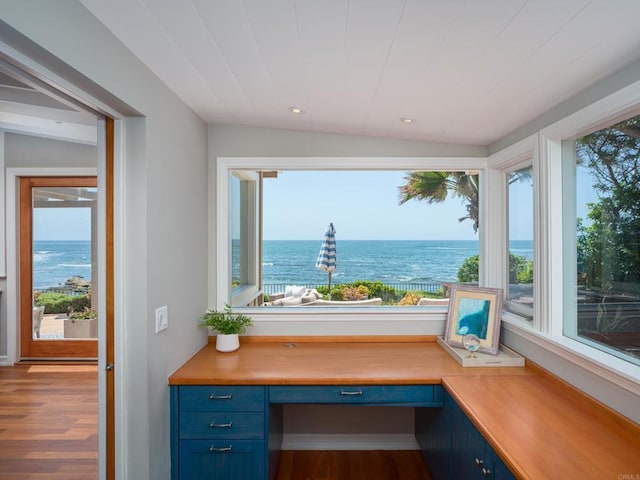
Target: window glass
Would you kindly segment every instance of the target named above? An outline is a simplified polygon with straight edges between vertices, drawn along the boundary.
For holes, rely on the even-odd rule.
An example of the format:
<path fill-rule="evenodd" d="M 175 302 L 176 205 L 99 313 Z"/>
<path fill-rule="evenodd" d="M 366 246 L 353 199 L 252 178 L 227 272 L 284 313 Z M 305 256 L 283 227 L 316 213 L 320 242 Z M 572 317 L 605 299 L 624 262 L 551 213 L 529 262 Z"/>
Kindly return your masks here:
<path fill-rule="evenodd" d="M 231 285 L 232 288 L 240 284 L 241 266 L 241 221 L 240 212 L 241 208 L 240 181 L 237 177 L 232 175 L 230 180 L 231 202 L 231 268 L 232 272 Z"/>
<path fill-rule="evenodd" d="M 504 305 L 505 309 L 523 316 L 532 321 L 534 300 L 533 289 L 533 264 L 533 175 L 532 166 L 507 173 L 508 197 L 508 243 L 509 247 L 508 270 L 508 287 L 505 297 Z"/>
<path fill-rule="evenodd" d="M 227 301 L 234 306 L 242 306 L 254 303 L 259 294 L 258 289 L 259 277 L 257 239 L 260 231 L 257 226 L 258 212 L 257 200 L 259 188 L 258 175 L 240 171 L 233 171 L 229 177 L 229 217 L 229 228 L 230 256 L 231 260 L 230 271 L 231 299 Z"/>
<path fill-rule="evenodd" d="M 575 155 L 565 155 L 565 161 L 572 162 L 574 175 L 567 177 L 564 182 L 575 182 L 574 196 L 576 224 L 572 232 L 574 240 L 575 280 L 574 321 L 565 325 L 565 334 L 640 365 L 640 115 L 581 137 L 573 142 Z"/>
<path fill-rule="evenodd" d="M 478 175 L 459 172 L 354 171 L 299 171 L 285 170 L 262 180 L 262 199 L 261 288 L 264 293 L 265 307 L 306 306 L 311 307 L 447 305 L 446 295 L 450 284 L 455 282 L 478 283 L 478 258 Z M 335 227 L 336 269 L 328 272 L 316 266 L 326 233 L 331 223 Z"/>

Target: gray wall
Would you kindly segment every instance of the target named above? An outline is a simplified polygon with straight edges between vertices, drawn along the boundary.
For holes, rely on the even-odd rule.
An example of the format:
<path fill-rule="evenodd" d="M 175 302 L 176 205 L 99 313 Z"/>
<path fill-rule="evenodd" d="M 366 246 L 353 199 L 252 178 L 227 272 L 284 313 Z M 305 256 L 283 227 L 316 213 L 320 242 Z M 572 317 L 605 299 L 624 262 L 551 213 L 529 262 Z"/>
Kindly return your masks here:
<path fill-rule="evenodd" d="M 630 391 L 615 384 L 606 376 L 599 376 L 564 359 L 560 356 L 536 345 L 522 336 L 512 332 L 504 332 L 503 342 L 544 368 L 634 421 L 640 424 L 640 398 Z M 636 62 L 577 94 L 488 147 L 490 152 L 494 153 L 598 101 L 640 80 L 640 62 Z"/>
<path fill-rule="evenodd" d="M 209 155 L 212 160 L 218 157 L 300 157 L 300 163 L 304 164 L 304 157 L 482 157 L 486 157 L 487 151 L 485 147 L 418 142 L 329 134 L 319 134 L 282 130 L 225 125 L 209 126 Z M 285 434 L 323 435 L 329 433 L 339 435 L 348 433 L 364 435 L 376 435 L 379 439 L 381 434 L 414 434 L 414 412 L 412 408 L 374 409 L 367 407 L 350 407 L 346 410 L 339 406 L 319 406 L 305 405 L 304 407 L 286 406 L 284 413 L 284 426 Z M 381 422 L 381 412 L 393 417 L 392 425 Z M 386 445 L 394 448 L 396 438 L 389 435 Z M 213 248 L 215 239 L 210 240 Z"/>
<path fill-rule="evenodd" d="M 5 168 L 26 168 L 81 167 L 97 167 L 97 152 L 94 146 L 68 142 L 15 133 L 5 132 Z"/>
<path fill-rule="evenodd" d="M 207 306 L 207 274 L 206 270 L 207 234 L 207 126 L 77 1 L 51 2 L 44 0 L 10 0 L 2 3 L 2 20 L 25 36 L 142 114 L 143 118 L 125 120 L 123 183 L 117 185 L 123 203 L 115 206 L 118 217 L 116 252 L 122 255 L 122 262 L 116 266 L 117 286 L 116 308 L 123 326 L 116 339 L 117 348 L 123 352 L 121 362 L 116 365 L 116 374 L 123 383 L 121 410 L 117 414 L 123 419 L 124 439 L 115 448 L 125 466 L 126 479 L 169 479 L 169 396 L 166 378 L 206 342 L 206 331 L 197 327 L 197 319 Z M 169 329 L 155 335 L 155 308 L 167 304 L 169 312 Z"/>

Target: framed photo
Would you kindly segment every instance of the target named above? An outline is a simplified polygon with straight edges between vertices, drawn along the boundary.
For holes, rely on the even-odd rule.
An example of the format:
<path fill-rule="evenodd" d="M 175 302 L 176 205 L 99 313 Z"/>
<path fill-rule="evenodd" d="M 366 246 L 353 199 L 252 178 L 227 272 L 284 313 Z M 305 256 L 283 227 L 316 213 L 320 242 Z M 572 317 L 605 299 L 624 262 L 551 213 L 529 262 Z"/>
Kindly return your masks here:
<path fill-rule="evenodd" d="M 450 300 L 444 340 L 448 344 L 455 347 L 464 348 L 463 337 L 468 334 L 475 334 L 480 340 L 478 351 L 493 354 L 498 354 L 503 291 L 500 289 L 476 287 L 456 284 L 452 284 L 450 291 Z"/>

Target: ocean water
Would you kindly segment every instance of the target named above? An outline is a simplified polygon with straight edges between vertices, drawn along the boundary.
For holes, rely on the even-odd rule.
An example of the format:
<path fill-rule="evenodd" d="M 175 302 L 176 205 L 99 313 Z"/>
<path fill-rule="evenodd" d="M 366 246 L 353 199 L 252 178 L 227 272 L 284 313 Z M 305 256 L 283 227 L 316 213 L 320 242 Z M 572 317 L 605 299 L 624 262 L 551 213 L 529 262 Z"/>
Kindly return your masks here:
<path fill-rule="evenodd" d="M 68 278 L 79 276 L 87 280 L 91 279 L 92 272 L 91 257 L 91 241 L 34 241 L 33 250 L 33 284 L 34 290 L 42 290 L 63 285 Z"/>
<path fill-rule="evenodd" d="M 465 259 L 478 253 L 478 241 L 396 240 L 392 241 L 354 240 L 341 240 L 337 239 L 337 270 L 332 276 L 332 283 L 346 283 L 356 280 L 369 280 L 387 283 L 423 283 L 455 281 L 458 270 Z M 327 274 L 314 267 L 321 244 L 321 239 L 316 241 L 308 240 L 267 240 L 263 242 L 263 284 L 324 284 L 327 280 Z M 76 275 L 91 280 L 91 241 L 35 241 L 33 262 L 34 278 L 34 289 L 39 290 L 63 285 L 68 278 Z M 511 253 L 532 258 L 532 241 L 515 241 L 510 244 Z"/>
<path fill-rule="evenodd" d="M 426 283 L 448 281 L 455 281 L 458 270 L 466 258 L 478 254 L 478 241 L 396 240 L 392 241 L 352 240 L 342 240 L 337 239 L 337 270 L 332 276 L 332 282 L 343 283 L 364 279 L 386 283 Z M 321 244 L 321 239 L 317 241 L 303 241 L 269 240 L 263 242 L 263 284 L 326 284 L 327 274 L 314 267 Z M 532 258 L 532 241 L 513 241 L 510 248 L 514 254 Z"/>

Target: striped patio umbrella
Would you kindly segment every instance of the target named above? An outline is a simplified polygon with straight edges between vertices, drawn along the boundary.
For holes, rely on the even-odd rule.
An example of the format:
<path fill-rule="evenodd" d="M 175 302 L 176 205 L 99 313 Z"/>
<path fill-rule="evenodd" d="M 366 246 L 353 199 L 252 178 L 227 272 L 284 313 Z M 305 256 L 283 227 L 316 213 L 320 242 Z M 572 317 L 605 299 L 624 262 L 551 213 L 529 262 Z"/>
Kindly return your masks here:
<path fill-rule="evenodd" d="M 336 256 L 335 228 L 331 222 L 325 234 L 324 238 L 316 263 L 315 267 L 328 273 L 329 300 L 331 297 L 331 284 L 332 272 L 335 272 L 337 263 Z"/>

